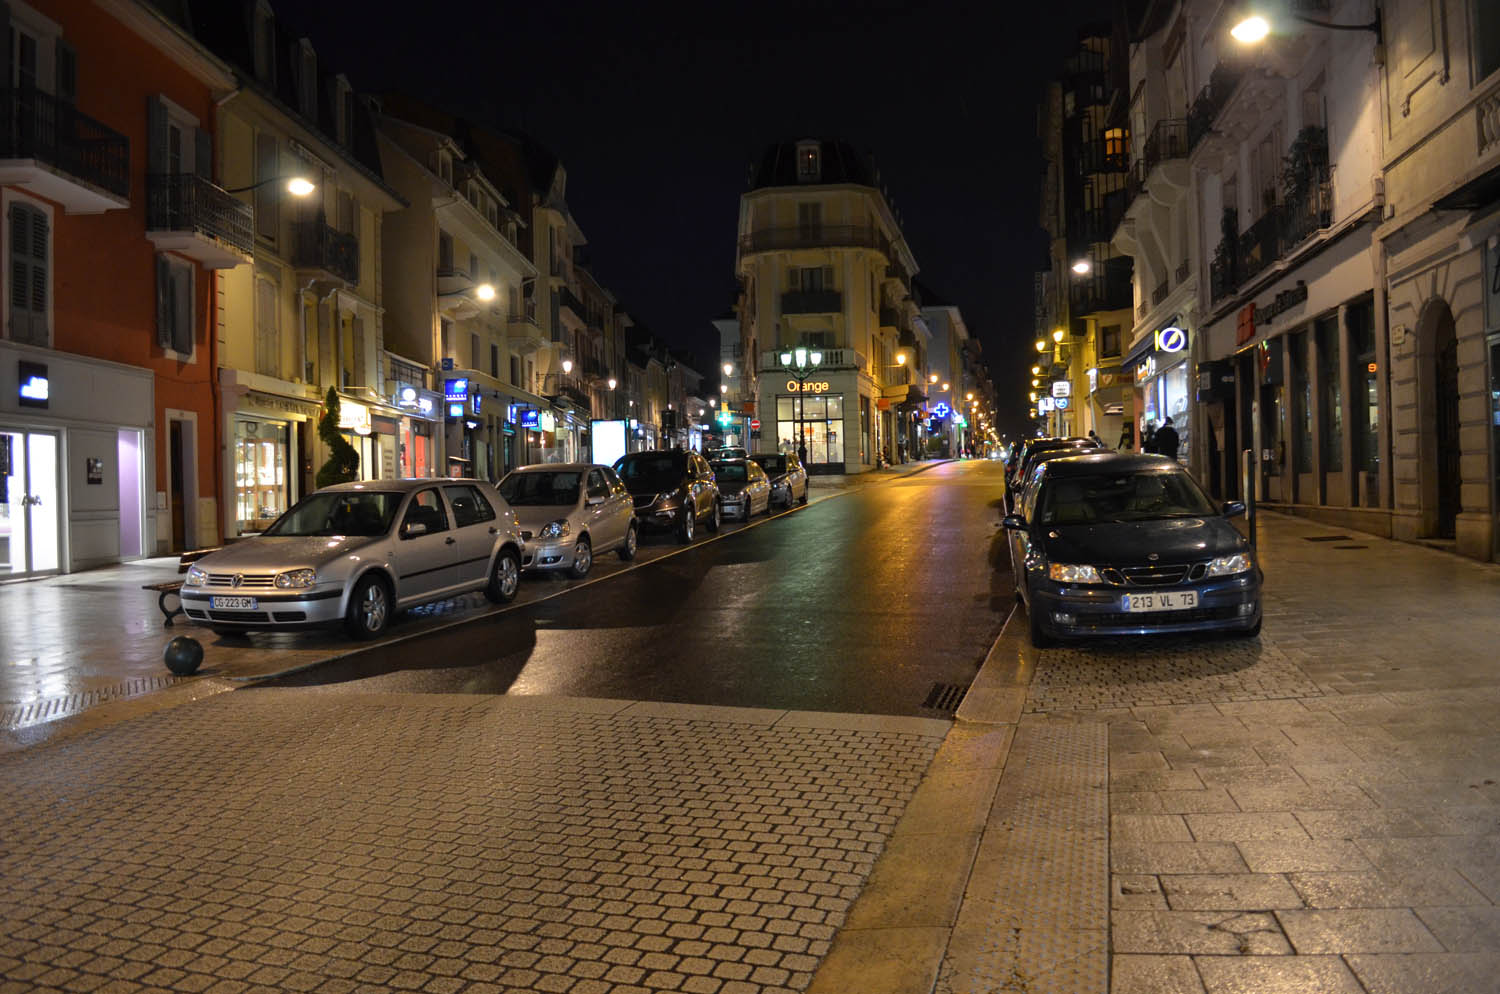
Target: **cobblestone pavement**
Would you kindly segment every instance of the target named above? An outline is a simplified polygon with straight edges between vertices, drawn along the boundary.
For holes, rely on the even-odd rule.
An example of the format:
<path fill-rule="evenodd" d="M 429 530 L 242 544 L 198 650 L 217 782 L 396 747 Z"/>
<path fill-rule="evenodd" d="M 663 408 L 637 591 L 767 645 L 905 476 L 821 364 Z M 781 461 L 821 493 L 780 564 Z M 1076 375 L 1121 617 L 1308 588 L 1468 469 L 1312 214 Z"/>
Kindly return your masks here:
<path fill-rule="evenodd" d="M 227 694 L 0 760 L 0 992 L 45 990 L 559 992 L 687 991 L 723 994 L 803 989 L 949 726 L 941 721 L 573 699 L 390 695 L 318 698 L 286 689 Z"/>
<path fill-rule="evenodd" d="M 1025 655 L 1035 670 L 1016 742 L 1033 729 L 1070 728 L 1080 738 L 1102 726 L 1108 733 L 1111 990 L 1117 994 L 1228 994 L 1232 992 L 1500 992 L 1500 639 L 1500 568 L 1297 519 L 1266 515 L 1259 554 L 1267 573 L 1265 631 L 1259 639 L 1199 639 L 1074 646 Z M 1004 814 L 998 800 L 990 825 Z"/>

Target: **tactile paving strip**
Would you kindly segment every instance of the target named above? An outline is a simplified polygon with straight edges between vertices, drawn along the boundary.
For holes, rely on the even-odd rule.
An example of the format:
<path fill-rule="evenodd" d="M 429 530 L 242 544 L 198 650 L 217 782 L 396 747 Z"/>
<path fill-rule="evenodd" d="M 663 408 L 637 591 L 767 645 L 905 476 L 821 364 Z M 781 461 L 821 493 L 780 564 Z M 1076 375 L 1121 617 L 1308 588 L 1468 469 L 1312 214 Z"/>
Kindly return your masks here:
<path fill-rule="evenodd" d="M 1108 886 L 1108 736 L 1106 724 L 1026 722 L 1019 729 L 993 806 L 958 923 L 938 975 L 937 994 L 1024 992 L 1028 994 L 1104 994 L 1107 988 Z"/>
<path fill-rule="evenodd" d="M 180 682 L 180 678 L 173 676 L 154 676 L 133 679 L 108 687 L 76 692 L 72 694 L 9 705 L 0 710 L 0 729 L 15 729 L 54 720 L 74 714 L 107 701 L 125 699 L 154 691 Z"/>

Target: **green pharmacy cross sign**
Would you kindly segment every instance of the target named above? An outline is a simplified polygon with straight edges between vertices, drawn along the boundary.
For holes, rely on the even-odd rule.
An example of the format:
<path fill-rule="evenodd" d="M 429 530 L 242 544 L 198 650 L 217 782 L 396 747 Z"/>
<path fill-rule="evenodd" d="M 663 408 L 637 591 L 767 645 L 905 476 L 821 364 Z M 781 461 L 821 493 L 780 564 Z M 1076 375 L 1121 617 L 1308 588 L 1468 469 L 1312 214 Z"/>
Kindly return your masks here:
<path fill-rule="evenodd" d="M 718 411 L 716 419 L 721 426 L 727 427 L 732 422 L 732 415 L 727 409 Z"/>

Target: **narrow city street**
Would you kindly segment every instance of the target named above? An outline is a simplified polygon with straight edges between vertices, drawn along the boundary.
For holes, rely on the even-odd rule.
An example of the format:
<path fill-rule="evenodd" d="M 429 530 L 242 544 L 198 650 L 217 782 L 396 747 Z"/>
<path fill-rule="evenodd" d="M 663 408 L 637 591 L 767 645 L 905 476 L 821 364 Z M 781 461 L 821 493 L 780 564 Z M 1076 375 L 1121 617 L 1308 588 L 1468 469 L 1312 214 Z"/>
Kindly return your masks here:
<path fill-rule="evenodd" d="M 566 593 L 201 699 L 151 693 L 129 715 L 58 720 L 52 733 L 0 755 L 6 809 L 0 815 L 0 990 L 741 992 L 1494 992 L 1500 969 L 1500 679 L 1493 666 L 1500 570 L 1440 552 L 1276 515 L 1262 517 L 1259 556 L 1266 573 L 1266 625 L 1260 638 L 1176 637 L 1029 648 L 1003 559 L 994 569 L 1000 467 L 977 460 L 870 484 Z"/>

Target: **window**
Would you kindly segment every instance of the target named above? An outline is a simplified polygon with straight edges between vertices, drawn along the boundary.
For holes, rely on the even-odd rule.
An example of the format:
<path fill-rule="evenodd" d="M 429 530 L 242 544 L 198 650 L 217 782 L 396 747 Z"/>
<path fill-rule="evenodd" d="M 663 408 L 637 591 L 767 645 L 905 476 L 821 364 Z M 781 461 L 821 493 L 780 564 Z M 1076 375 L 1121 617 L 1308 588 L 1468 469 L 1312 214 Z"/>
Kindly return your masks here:
<path fill-rule="evenodd" d="M 1337 315 L 1318 320 L 1316 328 L 1318 356 L 1318 376 L 1320 388 L 1320 407 L 1319 414 L 1322 454 L 1322 470 L 1329 472 L 1343 471 L 1343 415 L 1341 386 L 1340 341 Z"/>
<path fill-rule="evenodd" d="M 440 232 L 438 246 L 438 268 L 442 271 L 452 271 L 454 267 L 454 245 L 452 236 L 444 232 Z"/>
<path fill-rule="evenodd" d="M 471 333 L 470 368 L 477 370 L 481 368 L 480 363 L 480 339 L 478 333 Z"/>
<path fill-rule="evenodd" d="M 1102 326 L 1099 330 L 1098 353 L 1099 357 L 1118 357 L 1121 353 L 1121 326 L 1117 325 Z"/>
<path fill-rule="evenodd" d="M 1321 73 L 1307 90 L 1303 92 L 1301 102 L 1302 128 L 1315 127 L 1321 127 L 1324 123 L 1324 109 L 1323 98 L 1324 78 Z"/>
<path fill-rule="evenodd" d="M 471 279 L 476 280 L 479 278 L 479 262 L 476 254 L 471 252 L 469 255 L 469 260 L 468 273 Z"/>
<path fill-rule="evenodd" d="M 804 240 L 815 240 L 821 236 L 821 203 L 798 203 L 798 227 L 800 236 Z"/>
<path fill-rule="evenodd" d="M 439 152 L 437 155 L 437 171 L 441 180 L 450 185 L 452 184 L 452 164 L 451 157 L 445 152 Z"/>
<path fill-rule="evenodd" d="M 14 83 L 18 89 L 28 90 L 37 88 L 39 75 L 38 68 L 39 41 L 36 36 L 12 22 L 13 53 L 14 63 Z"/>
<path fill-rule="evenodd" d="M 60 101 L 71 104 L 76 103 L 77 95 L 77 52 L 71 45 L 58 38 L 55 43 L 55 75 L 56 81 L 55 94 Z"/>
<path fill-rule="evenodd" d="M 470 485 L 447 485 L 443 489 L 452 507 L 455 527 L 461 528 L 494 520 L 495 514 L 493 508 L 478 489 Z"/>
<path fill-rule="evenodd" d="M 517 386 L 521 386 L 521 362 L 519 356 L 513 354 L 509 356 L 510 378 L 510 384 Z"/>
<path fill-rule="evenodd" d="M 607 498 L 610 494 L 610 487 L 603 475 L 597 468 L 589 472 L 587 479 L 587 498 Z"/>
<path fill-rule="evenodd" d="M 1351 423 L 1354 469 L 1374 477 L 1378 473 L 1379 427 L 1378 380 L 1372 301 L 1367 299 L 1349 306 L 1346 312 L 1348 329 L 1351 393 Z"/>
<path fill-rule="evenodd" d="M 789 288 L 794 291 L 814 291 L 834 289 L 833 266 L 821 267 L 790 267 L 788 271 L 789 275 Z"/>
<path fill-rule="evenodd" d="M 812 182 L 818 182 L 821 178 L 821 154 L 820 146 L 815 143 L 805 143 L 798 146 L 797 157 L 797 173 L 799 182 L 807 183 Z"/>
<path fill-rule="evenodd" d="M 1254 155 L 1254 178 L 1259 199 L 1258 208 L 1259 214 L 1263 214 L 1275 205 L 1279 198 L 1280 187 L 1281 155 L 1280 128 L 1274 128 L 1263 137 L 1257 146 Z"/>
<path fill-rule="evenodd" d="M 442 358 L 453 358 L 451 347 L 451 336 L 452 322 L 445 318 L 440 318 L 440 345 Z"/>
<path fill-rule="evenodd" d="M 281 377 L 278 301 L 276 284 L 269 279 L 260 278 L 256 280 L 255 317 L 255 369 L 258 374 L 275 377 Z"/>
<path fill-rule="evenodd" d="M 254 211 L 257 236 L 275 243 L 279 230 L 279 211 L 280 195 L 274 184 L 266 182 L 279 176 L 279 154 L 277 138 L 270 134 L 261 133 L 256 136 L 256 183 L 266 183 L 256 189 L 254 195 Z"/>
<path fill-rule="evenodd" d="M 490 375 L 497 380 L 499 379 L 500 353 L 499 345 L 492 343 L 490 346 Z"/>
<path fill-rule="evenodd" d="M 1500 69 L 1500 6 L 1489 0 L 1474 0 L 1474 40 L 1476 64 L 1476 83 Z"/>
<path fill-rule="evenodd" d="M 13 341 L 42 346 L 49 345 L 48 307 L 50 294 L 50 219 L 42 209 L 20 202 L 12 202 L 9 208 L 9 288 L 8 337 Z"/>
<path fill-rule="evenodd" d="M 352 89 L 345 84 L 342 89 L 341 97 L 342 115 L 342 129 L 341 142 L 347 146 L 352 146 L 354 141 L 356 110 L 355 95 Z"/>
<path fill-rule="evenodd" d="M 415 495 L 407 509 L 401 529 L 403 538 L 410 537 L 407 530 L 415 524 L 424 526 L 418 534 L 430 534 L 448 530 L 447 516 L 436 489 L 425 489 Z"/>
<path fill-rule="evenodd" d="M 157 344 L 164 350 L 186 357 L 192 355 L 194 338 L 193 276 L 194 266 L 186 261 L 162 254 L 157 256 L 156 300 Z"/>
<path fill-rule="evenodd" d="M 1295 440 L 1295 468 L 1298 473 L 1312 473 L 1312 437 L 1311 384 L 1308 365 L 1308 334 L 1304 331 L 1287 336 L 1288 346 L 1291 350 L 1292 382 L 1292 429 Z"/>
<path fill-rule="evenodd" d="M 274 86 L 276 65 L 275 50 L 275 28 L 274 19 L 268 6 L 261 4 L 256 11 L 255 22 L 254 72 L 259 79 Z"/>

